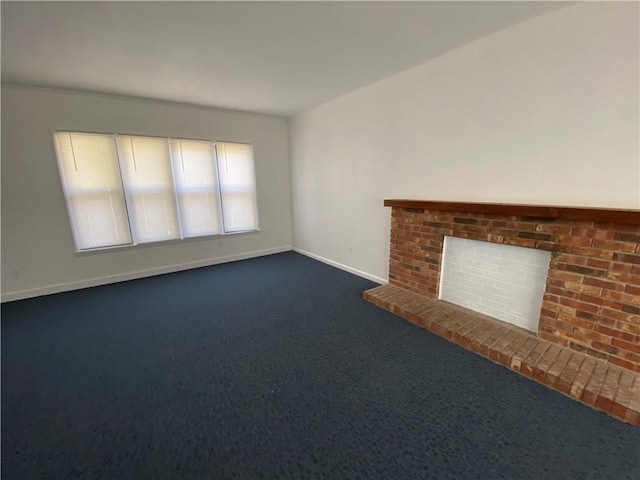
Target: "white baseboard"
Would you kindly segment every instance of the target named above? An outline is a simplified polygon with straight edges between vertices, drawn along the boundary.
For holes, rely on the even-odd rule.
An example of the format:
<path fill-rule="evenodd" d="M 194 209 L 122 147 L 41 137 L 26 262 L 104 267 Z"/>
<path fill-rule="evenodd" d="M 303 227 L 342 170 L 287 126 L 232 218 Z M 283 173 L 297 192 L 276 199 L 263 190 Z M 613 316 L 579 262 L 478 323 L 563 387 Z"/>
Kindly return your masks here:
<path fill-rule="evenodd" d="M 209 259 L 142 270 L 71 282 L 57 284 L 31 289 L 2 293 L 0 302 L 5 302 L 29 298 L 85 288 L 103 285 L 136 279 L 213 265 L 285 252 L 293 250 L 291 246 L 275 248 Z"/>
<path fill-rule="evenodd" d="M 368 273 L 343 264 L 329 259 L 306 251 L 298 248 L 293 247 L 293 251 L 340 269 L 356 275 L 367 279 L 380 284 L 387 284 L 388 280 Z"/>

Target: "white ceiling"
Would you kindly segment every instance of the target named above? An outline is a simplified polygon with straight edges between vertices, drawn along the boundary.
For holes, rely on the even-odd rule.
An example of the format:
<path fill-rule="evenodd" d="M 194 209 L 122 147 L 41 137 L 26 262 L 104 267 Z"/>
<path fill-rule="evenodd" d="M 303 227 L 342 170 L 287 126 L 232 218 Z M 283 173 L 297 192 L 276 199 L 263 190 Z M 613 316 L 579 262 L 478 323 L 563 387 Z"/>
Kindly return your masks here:
<path fill-rule="evenodd" d="M 8 2 L 1 3 L 2 25 L 2 83 L 63 88 L 174 101 L 286 116 L 290 116 L 438 56 L 445 52 L 481 37 L 566 5 L 559 2 L 138 2 Z"/>

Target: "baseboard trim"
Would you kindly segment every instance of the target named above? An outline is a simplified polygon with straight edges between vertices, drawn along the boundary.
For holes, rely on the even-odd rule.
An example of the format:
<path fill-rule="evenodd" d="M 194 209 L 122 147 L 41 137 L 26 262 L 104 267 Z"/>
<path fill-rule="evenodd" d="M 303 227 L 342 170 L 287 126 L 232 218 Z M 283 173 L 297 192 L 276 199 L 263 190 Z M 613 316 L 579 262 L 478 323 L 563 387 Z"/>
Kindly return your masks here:
<path fill-rule="evenodd" d="M 388 284 L 388 280 L 368 273 L 321 256 L 312 253 L 298 248 L 293 247 L 293 251 L 340 269 L 375 282 L 379 284 Z"/>
<path fill-rule="evenodd" d="M 292 250 L 292 246 L 284 246 L 275 248 L 249 252 L 179 264 L 175 264 L 166 266 L 100 277 L 84 280 L 57 284 L 31 289 L 17 291 L 6 293 L 2 293 L 0 300 L 1 303 L 12 301 L 92 287 L 164 274 L 235 261 L 281 253 Z"/>

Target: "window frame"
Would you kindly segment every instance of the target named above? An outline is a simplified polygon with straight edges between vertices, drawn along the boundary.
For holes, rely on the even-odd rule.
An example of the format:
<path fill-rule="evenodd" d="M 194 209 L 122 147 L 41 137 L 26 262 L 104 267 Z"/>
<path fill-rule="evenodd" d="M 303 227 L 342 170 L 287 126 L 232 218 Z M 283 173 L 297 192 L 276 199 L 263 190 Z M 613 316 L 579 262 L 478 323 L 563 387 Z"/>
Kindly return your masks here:
<path fill-rule="evenodd" d="M 74 254 L 83 256 L 102 253 L 106 251 L 138 249 L 148 247 L 156 247 L 160 245 L 168 245 L 234 236 L 252 235 L 260 233 L 260 228 L 258 206 L 258 192 L 255 159 L 255 153 L 252 143 L 235 141 L 179 137 L 133 133 L 61 129 L 52 131 L 52 137 L 54 148 L 55 161 L 66 208 L 67 218 L 74 247 Z M 114 143 L 117 167 L 121 189 L 123 194 L 131 243 L 88 248 L 79 248 L 76 239 L 76 223 L 69 202 L 69 195 L 65 173 L 61 168 L 60 154 L 56 134 L 66 134 L 109 135 Z M 156 138 L 166 140 L 172 177 L 173 196 L 177 215 L 179 231 L 179 238 L 141 242 L 136 241 L 131 223 L 131 209 L 122 170 L 122 154 L 118 139 L 119 136 Z M 184 236 L 182 229 L 182 219 L 180 215 L 178 200 L 178 190 L 176 183 L 171 147 L 171 140 L 180 140 L 200 142 L 208 142 L 211 146 L 215 171 L 215 183 L 220 229 L 220 233 Z M 253 205 L 257 228 L 248 230 L 225 232 L 219 166 L 216 145 L 225 143 L 249 145 L 252 149 L 254 200 Z"/>

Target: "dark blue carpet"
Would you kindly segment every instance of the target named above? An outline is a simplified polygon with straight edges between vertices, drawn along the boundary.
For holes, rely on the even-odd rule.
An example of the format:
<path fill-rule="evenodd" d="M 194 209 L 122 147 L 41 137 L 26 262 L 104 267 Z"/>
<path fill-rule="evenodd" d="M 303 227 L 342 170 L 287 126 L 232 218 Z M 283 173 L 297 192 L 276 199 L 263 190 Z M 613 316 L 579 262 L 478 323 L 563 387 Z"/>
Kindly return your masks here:
<path fill-rule="evenodd" d="M 362 301 L 361 293 L 375 284 L 292 252 L 261 258 L 2 305 L 2 479 L 244 479 L 640 479 L 640 429 L 630 427 L 532 382 Z"/>

